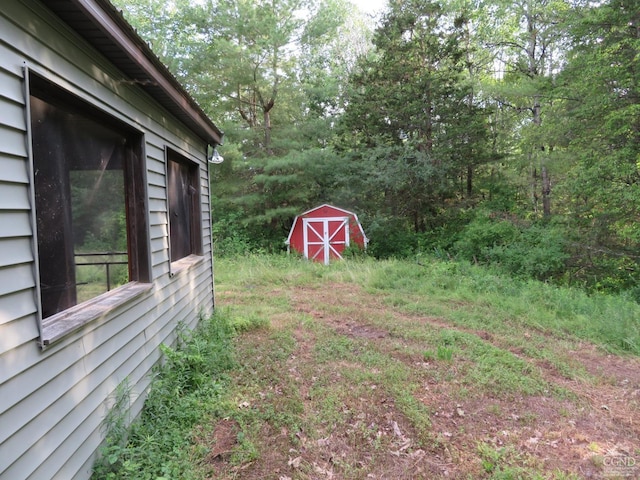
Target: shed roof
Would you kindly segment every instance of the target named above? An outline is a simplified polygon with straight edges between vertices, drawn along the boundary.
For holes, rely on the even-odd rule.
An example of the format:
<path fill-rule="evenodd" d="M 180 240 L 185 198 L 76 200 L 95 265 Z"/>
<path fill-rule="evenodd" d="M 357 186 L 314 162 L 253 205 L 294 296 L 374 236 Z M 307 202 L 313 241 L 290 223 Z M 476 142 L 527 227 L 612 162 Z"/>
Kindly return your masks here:
<path fill-rule="evenodd" d="M 107 0 L 46 0 L 44 4 L 117 67 L 130 79 L 150 94 L 153 98 L 193 131 L 213 146 L 221 144 L 223 134 L 188 93 L 115 7 Z"/>

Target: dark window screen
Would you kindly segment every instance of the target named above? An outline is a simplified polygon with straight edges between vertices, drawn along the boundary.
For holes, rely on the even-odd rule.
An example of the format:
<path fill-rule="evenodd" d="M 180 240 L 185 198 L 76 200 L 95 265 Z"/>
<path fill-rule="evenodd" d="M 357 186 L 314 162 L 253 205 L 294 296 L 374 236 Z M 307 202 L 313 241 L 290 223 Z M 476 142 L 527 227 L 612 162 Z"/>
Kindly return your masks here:
<path fill-rule="evenodd" d="M 140 270 L 138 263 L 139 253 L 131 253 L 133 246 L 129 234 L 131 221 L 136 216 L 128 202 L 134 181 L 132 173 L 140 169 L 130 165 L 133 158 L 139 158 L 140 135 L 132 142 L 132 133 L 118 127 L 114 121 L 44 81 L 35 79 L 30 99 L 38 253 L 42 313 L 45 318 L 137 278 Z"/>
<path fill-rule="evenodd" d="M 169 210 L 170 248 L 172 262 L 193 254 L 201 255 L 201 226 L 199 202 L 200 197 L 198 167 L 195 163 L 190 162 L 169 149 L 167 157 L 168 192 Z"/>

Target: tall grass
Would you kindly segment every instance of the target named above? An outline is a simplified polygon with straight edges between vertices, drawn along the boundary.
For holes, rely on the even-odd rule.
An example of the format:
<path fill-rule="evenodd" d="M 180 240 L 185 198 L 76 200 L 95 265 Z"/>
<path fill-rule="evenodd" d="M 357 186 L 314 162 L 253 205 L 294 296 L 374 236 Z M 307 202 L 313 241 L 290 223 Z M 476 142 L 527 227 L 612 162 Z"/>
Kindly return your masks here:
<path fill-rule="evenodd" d="M 283 255 L 257 255 L 238 259 L 220 259 L 216 265 L 216 280 L 219 286 L 242 280 L 246 287 L 252 284 L 283 286 L 324 282 L 353 282 L 399 307 L 414 313 L 443 316 L 457 324 L 471 328 L 499 331 L 512 325 L 529 328 L 561 338 L 565 336 L 592 342 L 611 352 L 640 354 L 640 304 L 622 295 L 589 294 L 577 288 L 560 287 L 537 281 L 516 279 L 469 263 L 421 257 L 420 261 L 358 259 L 339 262 L 326 266 Z"/>
<path fill-rule="evenodd" d="M 464 263 L 434 261 L 421 265 L 404 262 L 391 262 L 380 270 L 368 283 L 371 287 L 391 295 L 414 294 L 431 295 L 441 305 L 449 301 L 456 301 L 456 311 L 448 312 L 447 316 L 460 323 L 476 328 L 503 329 L 510 324 L 529 327 L 558 336 L 567 335 L 594 343 L 613 352 L 628 352 L 640 356 L 640 304 L 620 295 L 589 295 L 585 292 L 575 288 L 560 287 L 533 280 L 518 280 L 505 275 L 496 274 L 487 269 Z M 433 304 L 428 302 L 417 302 L 417 309 Z M 460 300 L 464 306 L 460 308 Z"/>

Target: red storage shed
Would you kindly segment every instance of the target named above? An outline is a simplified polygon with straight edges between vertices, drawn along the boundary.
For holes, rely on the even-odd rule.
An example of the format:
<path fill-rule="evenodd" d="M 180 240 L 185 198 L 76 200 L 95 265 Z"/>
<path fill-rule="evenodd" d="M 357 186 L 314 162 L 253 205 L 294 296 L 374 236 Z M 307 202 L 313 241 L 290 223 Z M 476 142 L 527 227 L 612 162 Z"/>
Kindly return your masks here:
<path fill-rule="evenodd" d="M 300 214 L 296 217 L 286 242 L 289 250 L 293 249 L 308 258 L 328 265 L 331 259 L 342 259 L 342 254 L 347 246 L 356 244 L 365 249 L 368 240 L 355 213 L 331 205 L 325 204 Z"/>

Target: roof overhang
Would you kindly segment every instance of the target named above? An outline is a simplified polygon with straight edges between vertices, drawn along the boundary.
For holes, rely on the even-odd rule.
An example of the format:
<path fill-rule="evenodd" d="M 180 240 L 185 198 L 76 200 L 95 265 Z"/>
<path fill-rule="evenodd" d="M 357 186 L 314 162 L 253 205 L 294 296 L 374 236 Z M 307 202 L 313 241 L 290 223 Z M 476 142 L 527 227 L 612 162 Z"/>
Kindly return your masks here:
<path fill-rule="evenodd" d="M 107 0 L 47 0 L 42 2 L 112 63 L 133 83 L 137 84 L 179 120 L 212 146 L 221 145 L 223 134 L 161 61 L 116 8 Z"/>

